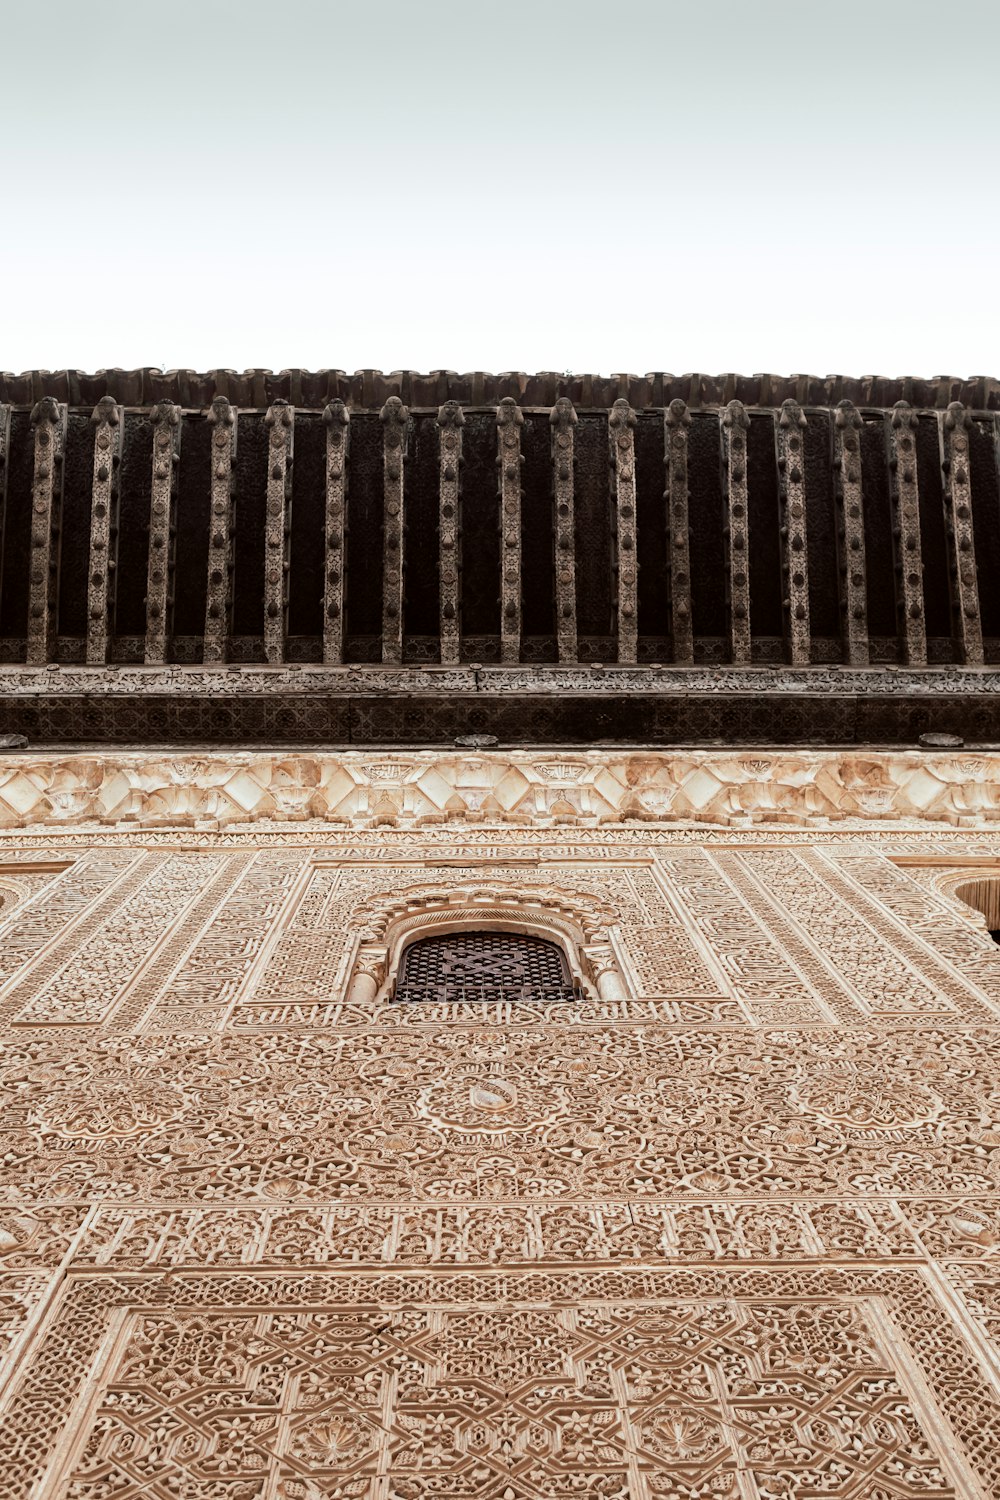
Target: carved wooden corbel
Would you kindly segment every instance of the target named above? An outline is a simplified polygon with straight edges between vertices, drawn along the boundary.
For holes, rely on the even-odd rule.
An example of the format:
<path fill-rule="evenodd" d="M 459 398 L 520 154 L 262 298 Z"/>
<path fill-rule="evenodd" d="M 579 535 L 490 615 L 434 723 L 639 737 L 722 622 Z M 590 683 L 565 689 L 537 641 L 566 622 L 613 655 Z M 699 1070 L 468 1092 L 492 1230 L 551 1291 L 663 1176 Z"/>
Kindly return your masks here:
<path fill-rule="evenodd" d="M 499 477 L 501 551 L 501 661 L 507 665 L 520 661 L 522 620 L 521 597 L 521 473 L 523 462 L 521 451 L 521 431 L 524 420 L 523 414 L 512 397 L 504 397 L 497 409 L 497 464 Z"/>
<path fill-rule="evenodd" d="M 344 627 L 344 582 L 347 523 L 346 518 L 350 432 L 350 414 L 343 400 L 336 400 L 325 407 L 323 417 L 327 430 L 326 455 L 326 561 L 323 608 L 323 661 L 328 664 L 340 664 L 343 659 Z"/>
<path fill-rule="evenodd" d="M 440 407 L 437 418 L 439 430 L 439 600 L 440 661 L 444 664 L 456 664 L 460 659 L 461 621 L 461 561 L 460 557 L 461 529 L 460 507 L 461 503 L 462 428 L 465 418 L 457 401 L 448 401 Z"/>
<path fill-rule="evenodd" d="M 574 495 L 574 430 L 578 417 L 568 398 L 560 397 L 551 411 L 550 420 L 551 426 L 553 486 L 555 517 L 554 531 L 556 594 L 556 628 L 559 662 L 575 662 L 577 655 Z"/>
<path fill-rule="evenodd" d="M 289 544 L 291 520 L 291 472 L 294 432 L 294 408 L 284 400 L 273 402 L 264 418 L 269 432 L 265 530 L 264 586 L 264 648 L 267 661 L 276 664 L 285 660 L 287 631 Z"/>
<path fill-rule="evenodd" d="M 609 445 L 614 497 L 615 545 L 615 565 L 617 572 L 617 661 L 623 664 L 634 664 L 637 658 L 638 612 L 638 552 L 634 435 L 637 419 L 626 399 L 615 400 L 609 416 Z"/>
<path fill-rule="evenodd" d="M 118 515 L 118 479 L 123 427 L 123 409 L 107 394 L 98 401 L 91 418 L 95 428 L 91 499 L 86 660 L 89 665 L 101 665 L 108 662 L 117 555 Z"/>
<path fill-rule="evenodd" d="M 233 558 L 233 518 L 234 478 L 238 424 L 236 413 L 226 398 L 220 396 L 213 400 L 208 419 L 212 429 L 211 458 L 211 514 L 209 539 L 204 650 L 204 662 L 225 661 L 231 622 L 231 593 Z"/>

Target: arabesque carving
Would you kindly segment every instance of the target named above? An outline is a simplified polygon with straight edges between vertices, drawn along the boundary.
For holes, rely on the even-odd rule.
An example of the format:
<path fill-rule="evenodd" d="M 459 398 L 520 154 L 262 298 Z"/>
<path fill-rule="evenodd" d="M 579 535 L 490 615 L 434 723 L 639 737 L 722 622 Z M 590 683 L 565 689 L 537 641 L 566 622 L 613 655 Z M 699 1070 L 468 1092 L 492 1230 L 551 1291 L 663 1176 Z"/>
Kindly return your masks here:
<path fill-rule="evenodd" d="M 0 1473 L 11 1500 L 250 1500 L 565 1500 L 591 1494 L 614 1500 L 988 1500 L 1000 1491 L 1000 949 L 957 891 L 1000 877 L 992 828 L 994 758 L 984 752 L 917 755 L 469 752 L 7 756 L 0 791 L 11 816 L 0 832 Z M 561 946 L 572 980 L 557 1000 L 393 1001 L 399 954 L 420 935 L 486 928 L 540 935 Z"/>

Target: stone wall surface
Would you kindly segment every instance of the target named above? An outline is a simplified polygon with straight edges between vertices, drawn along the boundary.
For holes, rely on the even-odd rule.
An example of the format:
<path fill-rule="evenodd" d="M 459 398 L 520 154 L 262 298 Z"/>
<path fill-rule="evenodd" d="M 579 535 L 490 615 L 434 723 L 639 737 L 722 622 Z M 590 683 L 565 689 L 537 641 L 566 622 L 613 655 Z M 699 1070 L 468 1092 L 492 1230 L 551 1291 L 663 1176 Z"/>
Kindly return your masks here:
<path fill-rule="evenodd" d="M 168 755 L 131 757 L 19 758 L 0 772 L 0 1154 L 0 1493 L 12 1500 L 431 1500 L 570 1500 L 990 1500 L 1000 1489 L 1000 949 L 955 890 L 1000 877 L 1000 847 L 988 828 L 997 768 L 988 758 L 661 757 Z M 391 998 L 399 950 L 412 936 L 459 926 L 548 933 L 570 956 L 575 998 L 402 1005 Z"/>

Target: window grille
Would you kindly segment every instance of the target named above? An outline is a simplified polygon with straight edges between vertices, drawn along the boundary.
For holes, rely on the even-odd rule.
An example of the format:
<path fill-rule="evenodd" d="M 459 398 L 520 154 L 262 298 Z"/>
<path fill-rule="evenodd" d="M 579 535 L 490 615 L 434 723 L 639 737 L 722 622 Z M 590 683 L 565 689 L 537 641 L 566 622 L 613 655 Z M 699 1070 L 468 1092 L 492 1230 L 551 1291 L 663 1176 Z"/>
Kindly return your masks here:
<path fill-rule="evenodd" d="M 398 1002 L 548 1002 L 577 1000 L 579 996 L 568 975 L 564 955 L 557 944 L 535 937 L 500 931 L 462 932 L 419 939 L 404 951 L 395 997 Z"/>

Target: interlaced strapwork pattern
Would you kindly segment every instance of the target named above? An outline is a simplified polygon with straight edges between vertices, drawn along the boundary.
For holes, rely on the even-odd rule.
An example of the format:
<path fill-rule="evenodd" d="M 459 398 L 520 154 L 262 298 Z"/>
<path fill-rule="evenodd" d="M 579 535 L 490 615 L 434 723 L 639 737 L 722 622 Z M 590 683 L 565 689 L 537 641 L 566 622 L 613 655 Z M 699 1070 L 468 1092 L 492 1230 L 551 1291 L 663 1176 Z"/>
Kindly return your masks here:
<path fill-rule="evenodd" d="M 403 1002 L 539 1000 L 572 1001 L 575 991 L 568 982 L 564 957 L 556 944 L 539 938 L 501 931 L 462 932 L 425 938 L 413 943 L 404 953 L 396 999 Z"/>
<path fill-rule="evenodd" d="M 258 827 L 209 827 L 180 757 L 162 761 L 172 791 L 117 792 L 135 827 L 100 825 L 56 768 L 33 772 L 51 810 L 76 810 L 68 828 L 0 834 L 0 886 L 19 895 L 0 915 L 0 1493 L 9 1500 L 670 1500 L 981 1500 L 1000 1495 L 1000 951 L 955 891 L 996 869 L 991 830 L 671 828 L 638 815 L 621 824 L 498 827 L 489 819 L 417 820 L 418 760 L 386 755 L 366 765 L 366 809 L 396 787 L 413 825 L 366 830 L 317 821 L 308 759 L 233 764 L 232 797 L 268 799 Z M 592 808 L 591 790 L 569 755 L 522 764 L 537 806 Z M 705 790 L 731 807 L 780 805 L 764 754 L 731 762 L 742 792 Z M 624 773 L 631 807 L 657 812 L 657 762 Z M 854 768 L 859 795 L 882 794 L 868 759 Z M 983 758 L 962 753 L 962 775 L 984 776 Z M 14 769 L 21 807 L 33 796 L 26 771 Z M 706 787 L 705 761 L 676 776 Z M 575 988 L 576 953 L 594 984 Z M 398 994 L 382 990 L 399 954 Z M 783 760 L 780 785 L 802 765 Z"/>

